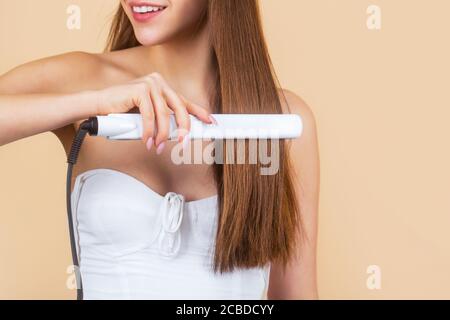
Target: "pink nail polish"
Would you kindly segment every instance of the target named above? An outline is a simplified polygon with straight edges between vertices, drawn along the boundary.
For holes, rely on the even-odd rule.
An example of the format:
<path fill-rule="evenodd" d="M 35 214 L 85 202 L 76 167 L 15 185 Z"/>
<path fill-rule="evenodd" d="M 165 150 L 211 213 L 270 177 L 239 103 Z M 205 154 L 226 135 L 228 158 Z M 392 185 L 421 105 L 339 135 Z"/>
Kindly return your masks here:
<path fill-rule="evenodd" d="M 149 151 L 150 151 L 153 145 L 153 139 L 154 138 L 150 137 L 147 142 L 146 145 L 146 146 L 148 150 Z"/>
<path fill-rule="evenodd" d="M 158 147 L 156 153 L 157 151 L 157 155 L 163 154 L 162 153 L 165 147 L 165 142 L 162 142 Z"/>

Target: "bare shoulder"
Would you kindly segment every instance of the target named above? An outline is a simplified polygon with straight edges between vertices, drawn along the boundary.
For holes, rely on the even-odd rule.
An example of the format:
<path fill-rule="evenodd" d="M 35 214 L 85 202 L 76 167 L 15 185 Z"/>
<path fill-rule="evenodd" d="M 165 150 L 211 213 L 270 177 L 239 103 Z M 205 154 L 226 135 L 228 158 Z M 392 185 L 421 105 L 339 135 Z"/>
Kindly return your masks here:
<path fill-rule="evenodd" d="M 291 91 L 283 90 L 281 98 L 284 113 L 298 114 L 302 118 L 303 126 L 303 131 L 300 139 L 289 140 L 289 153 L 296 176 L 300 178 L 305 192 L 315 199 L 317 197 L 319 185 L 320 167 L 319 142 L 315 117 L 313 111 L 304 100 Z"/>
<path fill-rule="evenodd" d="M 104 69 L 104 64 L 100 55 L 83 52 L 71 52 L 37 60 L 18 66 L 0 77 L 0 94 L 25 94 L 48 93 L 64 93 L 76 90 L 82 90 L 90 78 L 101 73 Z"/>
<path fill-rule="evenodd" d="M 293 92 L 285 89 L 279 91 L 280 95 L 280 99 L 282 104 L 283 113 L 293 114 L 297 114 L 302 118 L 303 126 L 303 133 L 301 141 L 308 140 L 312 140 L 316 139 L 317 133 L 316 119 L 312 109 L 302 98 Z"/>

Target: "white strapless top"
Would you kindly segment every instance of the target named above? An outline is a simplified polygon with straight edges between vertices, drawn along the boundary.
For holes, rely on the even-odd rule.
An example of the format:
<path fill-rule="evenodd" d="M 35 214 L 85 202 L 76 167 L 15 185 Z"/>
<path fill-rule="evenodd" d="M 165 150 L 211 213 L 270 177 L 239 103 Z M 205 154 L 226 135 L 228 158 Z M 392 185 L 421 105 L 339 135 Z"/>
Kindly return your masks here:
<path fill-rule="evenodd" d="M 212 271 L 212 262 L 218 216 L 217 196 L 189 202 L 185 202 L 182 195 L 170 192 L 162 196 L 151 189 L 144 183 L 128 174 L 113 169 L 93 169 L 84 172 L 77 176 L 71 197 L 77 250 L 83 284 L 84 299 L 263 299 L 268 283 L 270 264 L 263 268 L 239 269 L 232 273 L 216 274 Z"/>

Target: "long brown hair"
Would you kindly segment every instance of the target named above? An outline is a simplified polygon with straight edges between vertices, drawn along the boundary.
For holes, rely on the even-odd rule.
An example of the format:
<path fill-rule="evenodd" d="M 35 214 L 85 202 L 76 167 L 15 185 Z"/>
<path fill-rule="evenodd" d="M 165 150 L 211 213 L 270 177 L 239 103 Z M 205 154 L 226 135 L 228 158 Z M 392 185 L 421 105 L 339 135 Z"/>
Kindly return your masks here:
<path fill-rule="evenodd" d="M 279 141 L 279 171 L 274 175 L 260 175 L 261 164 L 214 164 L 219 203 L 219 215 L 213 266 L 216 272 L 230 272 L 237 268 L 245 268 L 259 267 L 275 262 L 285 266 L 294 255 L 296 246 L 300 244 L 298 235 L 303 235 L 298 201 L 295 195 L 293 183 L 293 171 L 290 164 L 286 141 Z M 217 83 L 213 101 L 219 113 L 254 113 L 277 114 L 283 112 L 275 76 L 264 37 L 257 0 L 209 0 L 205 16 L 209 25 L 217 77 Z M 107 49 L 113 51 L 139 46 L 131 24 L 123 9 L 120 5 L 111 28 Z"/>

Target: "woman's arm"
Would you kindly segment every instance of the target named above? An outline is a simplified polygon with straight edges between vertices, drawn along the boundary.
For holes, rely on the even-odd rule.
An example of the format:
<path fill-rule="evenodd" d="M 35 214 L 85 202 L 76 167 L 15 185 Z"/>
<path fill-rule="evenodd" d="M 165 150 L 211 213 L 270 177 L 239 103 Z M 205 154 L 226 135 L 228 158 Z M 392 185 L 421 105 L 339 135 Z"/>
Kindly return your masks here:
<path fill-rule="evenodd" d="M 17 140 L 63 127 L 82 119 L 86 119 L 97 114 L 96 112 L 97 102 L 94 92 L 83 92 L 76 94 L 42 94 L 20 95 L 0 95 L 0 146 L 4 145 Z"/>
<path fill-rule="evenodd" d="M 298 249 L 298 258 L 291 262 L 287 267 L 284 274 L 280 265 L 272 264 L 270 276 L 270 282 L 268 292 L 268 299 L 318 299 L 316 268 L 317 231 L 320 176 L 318 143 L 315 119 L 313 114 L 309 108 L 300 98 L 289 92 L 285 92 L 291 113 L 299 114 L 302 118 L 304 126 L 302 138 L 291 141 L 290 148 L 290 154 L 296 179 L 295 184 L 296 192 L 300 207 L 303 223 L 303 230 L 305 237 Z"/>
<path fill-rule="evenodd" d="M 19 66 L 0 76 L 0 146 L 14 141 L 48 131 L 51 131 L 57 135 L 61 133 L 74 135 L 75 131 L 72 125 L 75 121 L 84 119 L 95 114 L 94 95 L 87 93 L 88 79 L 101 73 L 101 66 L 96 58 L 92 55 L 80 52 L 73 52 L 29 62 Z M 81 91 L 87 91 L 79 94 L 74 94 Z"/>

